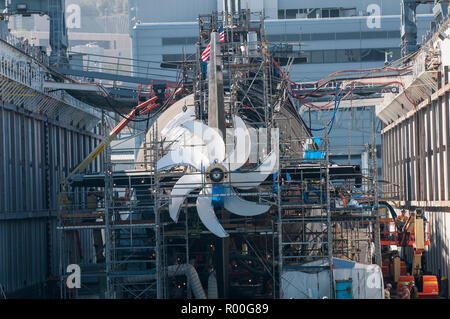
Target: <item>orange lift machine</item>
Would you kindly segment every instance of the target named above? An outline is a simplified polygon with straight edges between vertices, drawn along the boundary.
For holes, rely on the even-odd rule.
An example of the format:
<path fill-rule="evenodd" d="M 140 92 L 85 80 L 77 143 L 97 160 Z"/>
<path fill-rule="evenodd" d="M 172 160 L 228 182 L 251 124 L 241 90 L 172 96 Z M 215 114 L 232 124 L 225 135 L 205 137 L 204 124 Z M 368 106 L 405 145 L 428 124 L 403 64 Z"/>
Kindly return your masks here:
<path fill-rule="evenodd" d="M 382 247 L 393 246 L 401 247 L 406 250 L 409 250 L 411 258 L 411 266 L 410 273 L 408 273 L 406 262 L 400 258 L 398 250 L 388 250 L 383 255 L 382 271 L 386 282 L 392 282 L 394 286 L 401 287 L 404 282 L 413 282 L 418 286 L 420 299 L 436 298 L 439 294 L 437 277 L 432 275 L 422 275 L 422 264 L 421 260 L 424 249 L 430 245 L 430 223 L 425 220 L 421 209 L 415 212 L 411 212 L 406 221 L 402 221 L 394 215 L 393 218 L 380 218 L 380 227 L 381 243 Z M 399 288 L 397 294 L 400 294 Z"/>

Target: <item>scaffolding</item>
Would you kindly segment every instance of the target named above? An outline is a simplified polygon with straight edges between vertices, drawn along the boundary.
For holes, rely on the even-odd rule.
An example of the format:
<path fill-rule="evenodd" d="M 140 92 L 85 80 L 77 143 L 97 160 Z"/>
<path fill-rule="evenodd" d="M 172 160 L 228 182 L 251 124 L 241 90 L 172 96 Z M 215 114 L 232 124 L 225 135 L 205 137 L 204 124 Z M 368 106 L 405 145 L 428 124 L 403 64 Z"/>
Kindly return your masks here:
<path fill-rule="evenodd" d="M 60 278 L 61 298 L 79 297 L 78 295 L 106 298 L 162 298 L 164 285 L 160 274 L 163 268 L 162 249 L 162 231 L 160 225 L 160 193 L 152 191 L 159 189 L 159 177 L 156 171 L 158 148 L 157 140 L 149 142 L 145 139 L 139 150 L 143 150 L 145 154 L 143 163 L 136 163 L 133 158 L 127 162 L 123 160 L 118 163 L 113 163 L 114 153 L 134 153 L 135 148 L 116 148 L 112 150 L 109 144 L 103 152 L 103 172 L 89 175 L 96 178 L 94 182 L 83 180 L 81 176 L 75 176 L 71 189 L 66 188 L 59 193 L 60 203 L 58 211 L 58 226 L 60 250 Z M 71 264 L 77 264 L 82 268 L 82 289 L 67 290 L 65 283 L 67 279 L 66 267 Z M 138 171 L 132 170 L 132 174 L 117 174 L 116 166 L 133 168 L 138 165 L 146 169 Z M 108 132 L 108 123 L 103 111 L 103 132 Z M 156 137 L 157 127 L 152 127 Z"/>
<path fill-rule="evenodd" d="M 105 193 L 110 193 L 111 203 L 109 210 L 110 221 L 106 223 L 105 234 L 106 239 L 105 243 L 106 251 L 106 256 L 107 282 L 107 290 L 108 298 L 163 298 L 163 286 L 161 274 L 162 268 L 162 246 L 160 222 L 160 208 L 161 202 L 159 193 L 151 190 L 158 189 L 159 177 L 156 171 L 156 165 L 158 153 L 157 139 L 149 141 L 145 138 L 142 147 L 145 153 L 143 165 L 147 168 L 141 175 L 148 175 L 148 179 L 143 179 L 138 187 L 134 185 L 134 191 L 129 177 L 122 181 L 118 179 L 112 180 L 112 174 L 105 173 Z M 157 127 L 152 127 L 153 133 L 157 137 Z"/>
<path fill-rule="evenodd" d="M 327 297 L 334 298 L 335 289 L 333 275 L 333 258 L 337 258 L 367 264 L 375 263 L 381 265 L 381 249 L 379 241 L 379 218 L 376 179 L 376 157 L 372 157 L 372 165 L 367 171 L 361 172 L 364 179 L 362 183 L 354 176 L 334 172 L 328 157 L 330 147 L 327 134 L 324 138 L 314 138 L 318 143 L 318 148 L 312 152 L 313 156 L 307 155 L 307 151 L 302 158 L 300 167 L 314 167 L 317 171 L 313 178 L 304 174 L 304 168 L 297 178 L 292 178 L 294 174 L 280 186 L 286 188 L 279 194 L 279 214 L 278 225 L 280 281 L 287 280 L 283 278 L 283 274 L 288 271 L 321 272 L 328 272 L 330 279 L 329 293 Z M 289 172 L 289 166 L 283 166 L 283 160 L 281 160 L 280 170 Z M 372 154 L 373 147 L 369 146 Z"/>
<path fill-rule="evenodd" d="M 287 271 L 328 271 L 330 279 L 329 297 L 334 298 L 333 261 L 335 257 L 366 263 L 381 263 L 379 242 L 377 172 L 375 138 L 367 153 L 372 154 L 372 165 L 366 173 L 355 165 L 332 165 L 329 160 L 330 148 L 327 128 L 323 137 L 314 137 L 297 112 L 295 104 L 286 91 L 289 84 L 278 72 L 278 63 L 268 54 L 263 15 L 244 10 L 230 16 L 216 13 L 199 16 L 200 40 L 197 49 L 197 61 L 193 71 L 192 88 L 192 103 L 187 97 L 171 106 L 184 110 L 194 107 L 196 119 L 208 121 L 209 86 L 205 67 L 200 58 L 205 49 L 220 28 L 224 29 L 226 41 L 220 45 L 217 64 L 223 75 L 223 108 L 226 127 L 232 127 L 232 116 L 237 115 L 245 121 L 249 130 L 256 133 L 254 158 L 235 174 L 253 171 L 271 151 L 279 152 L 278 166 L 275 172 L 258 186 L 238 193 L 243 199 L 272 207 L 266 214 L 252 217 L 231 215 L 222 206 L 214 209 L 221 223 L 230 236 L 227 242 L 218 239 L 205 229 L 197 215 L 196 198 L 232 196 L 232 182 L 228 181 L 222 193 L 213 193 L 205 173 L 181 166 L 164 171 L 157 171 L 157 162 L 175 141 L 162 140 L 160 134 L 164 121 L 168 121 L 171 115 L 162 115 L 149 126 L 143 142 L 139 147 L 105 149 L 103 172 L 79 176 L 65 197 L 79 198 L 76 205 L 62 200 L 58 216 L 61 251 L 61 298 L 77 297 L 78 291 L 64 289 L 67 264 L 82 262 L 83 276 L 97 284 L 97 295 L 103 298 L 206 298 L 203 287 L 216 277 L 222 297 L 269 298 L 283 298 L 283 274 Z M 180 218 L 176 224 L 169 217 L 169 203 L 174 197 L 172 190 L 181 177 L 202 174 L 199 188 L 207 192 L 192 191 L 181 206 Z M 98 207 L 88 208 L 88 197 L 98 192 Z M 114 161 L 114 154 L 128 153 L 134 154 L 128 160 Z M 83 249 L 91 250 L 91 261 L 79 257 Z M 213 286 L 208 288 L 208 297 L 217 298 Z M 292 67 L 293 59 L 287 59 L 286 70 Z M 77 233 L 82 233 L 83 240 L 78 246 Z M 82 280 L 84 286 L 91 281 Z"/>

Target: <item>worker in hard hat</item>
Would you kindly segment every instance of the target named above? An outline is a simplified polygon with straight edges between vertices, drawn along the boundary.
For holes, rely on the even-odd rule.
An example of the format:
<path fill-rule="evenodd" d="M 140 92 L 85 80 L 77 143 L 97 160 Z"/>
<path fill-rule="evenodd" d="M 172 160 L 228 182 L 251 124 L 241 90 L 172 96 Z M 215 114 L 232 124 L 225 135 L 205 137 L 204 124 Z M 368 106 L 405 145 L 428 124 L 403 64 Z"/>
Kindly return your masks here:
<path fill-rule="evenodd" d="M 411 297 L 410 290 L 408 286 L 408 282 L 403 282 L 401 290 L 401 299 L 411 299 Z"/>
<path fill-rule="evenodd" d="M 418 289 L 414 282 L 415 281 L 410 281 L 410 293 L 411 299 L 418 299 Z"/>
<path fill-rule="evenodd" d="M 391 288 L 392 290 L 392 285 L 389 283 L 387 283 L 384 291 L 385 293 L 385 299 L 391 299 L 390 294 Z"/>
<path fill-rule="evenodd" d="M 406 223 L 406 222 L 408 218 L 406 215 L 406 211 L 403 209 L 400 216 L 398 216 L 397 221 L 397 226 L 399 230 L 400 231 L 401 231 Z"/>

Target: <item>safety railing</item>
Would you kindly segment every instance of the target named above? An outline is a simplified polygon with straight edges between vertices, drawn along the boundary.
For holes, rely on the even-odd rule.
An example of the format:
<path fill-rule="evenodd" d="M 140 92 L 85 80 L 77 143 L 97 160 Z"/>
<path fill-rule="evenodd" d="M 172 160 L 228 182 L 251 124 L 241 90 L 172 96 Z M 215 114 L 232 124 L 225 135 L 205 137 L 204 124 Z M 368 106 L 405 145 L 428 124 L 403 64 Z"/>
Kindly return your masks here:
<path fill-rule="evenodd" d="M 81 58 L 78 64 L 73 62 L 69 64 L 61 59 L 56 60 L 59 68 L 66 69 L 71 68 L 75 70 L 86 72 L 86 76 L 89 76 L 89 73 L 94 73 L 99 72 L 115 76 L 136 77 L 144 79 L 148 79 L 149 84 L 152 79 L 161 78 L 163 70 L 163 77 L 169 81 L 176 82 L 178 65 L 173 65 L 174 69 L 162 69 L 161 66 L 162 61 L 153 61 L 105 55 L 89 53 L 85 53 L 73 51 L 69 51 L 69 55 L 79 55 Z"/>
<path fill-rule="evenodd" d="M 4 41 L 14 47 L 20 50 L 27 55 L 35 59 L 39 62 L 47 66 L 49 62 L 49 58 L 44 47 L 40 46 L 36 46 L 31 44 L 25 38 L 20 38 L 9 32 L 5 30 L 0 33 L 0 39 Z"/>

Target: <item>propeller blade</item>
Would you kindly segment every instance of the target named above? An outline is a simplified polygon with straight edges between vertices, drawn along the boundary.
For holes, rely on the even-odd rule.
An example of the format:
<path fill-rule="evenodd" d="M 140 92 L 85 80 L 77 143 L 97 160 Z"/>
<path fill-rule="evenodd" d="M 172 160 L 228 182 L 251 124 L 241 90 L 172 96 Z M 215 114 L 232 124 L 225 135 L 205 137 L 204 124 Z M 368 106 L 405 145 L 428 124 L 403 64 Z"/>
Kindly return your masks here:
<path fill-rule="evenodd" d="M 233 172 L 229 173 L 231 185 L 237 188 L 242 189 L 250 189 L 259 186 L 262 182 L 266 180 L 268 176 L 272 174 L 277 168 L 278 164 L 278 152 L 273 151 L 266 158 L 262 163 L 256 170 L 249 172 L 241 173 L 237 172 Z"/>
<path fill-rule="evenodd" d="M 167 169 L 177 166 L 189 166 L 194 168 L 199 171 L 202 171 L 209 166 L 209 161 L 207 157 L 201 153 L 201 150 L 194 148 L 183 147 L 178 149 L 171 151 L 160 159 L 157 164 L 157 171 L 161 171 Z"/>
<path fill-rule="evenodd" d="M 246 163 L 250 155 L 251 149 L 251 143 L 250 134 L 243 120 L 239 116 L 234 116 L 234 130 L 235 148 L 225 160 L 223 163 L 225 167 L 229 169 L 231 172 L 240 168 Z"/>
<path fill-rule="evenodd" d="M 195 109 L 194 107 L 190 107 L 184 112 L 177 114 L 173 119 L 169 121 L 165 127 L 161 130 L 161 134 L 162 138 L 164 138 L 176 128 L 181 126 L 181 125 L 187 121 L 195 119 Z"/>
<path fill-rule="evenodd" d="M 207 148 L 202 140 L 196 136 L 192 134 L 186 129 L 182 127 L 175 127 L 170 133 L 166 134 L 166 138 L 164 140 L 163 149 L 168 151 L 172 150 L 176 150 L 184 147 L 188 148 L 195 149 L 195 152 L 202 153 L 206 157 L 208 157 L 208 153 Z"/>
<path fill-rule="evenodd" d="M 225 157 L 225 146 L 224 141 L 220 133 L 215 129 L 210 127 L 199 121 L 190 120 L 181 125 L 182 127 L 187 129 L 189 132 L 202 139 L 207 146 L 210 163 L 217 162 L 222 163 Z"/>
<path fill-rule="evenodd" d="M 195 119 L 195 109 L 192 107 L 185 112 L 180 113 L 176 116 L 165 126 L 161 132 L 161 137 L 164 142 L 163 147 L 164 150 L 173 150 L 177 149 L 181 147 L 195 147 L 199 150 L 197 151 L 207 154 L 207 150 L 205 146 L 203 146 L 204 142 L 199 138 L 192 134 L 186 129 L 180 126 L 187 121 Z"/>
<path fill-rule="evenodd" d="M 169 209 L 170 217 L 176 222 L 178 222 L 180 208 L 188 194 L 199 188 L 203 186 L 202 181 L 202 174 L 194 174 L 192 175 L 185 175 L 180 178 L 177 182 L 172 190 L 171 195 L 171 200 L 169 205 Z"/>
<path fill-rule="evenodd" d="M 199 195 L 197 199 L 197 209 L 198 215 L 200 219 L 203 223 L 207 229 L 220 238 L 224 238 L 230 236 L 224 229 L 217 218 L 215 214 L 214 209 L 211 204 L 213 198 L 209 197 L 202 197 L 202 195 L 211 195 L 211 185 L 208 184 L 209 188 L 203 188 Z"/>
<path fill-rule="evenodd" d="M 248 217 L 255 216 L 265 213 L 270 209 L 271 205 L 263 205 L 245 200 L 238 196 L 238 195 L 231 187 L 230 192 L 234 195 L 224 198 L 224 207 L 232 213 L 240 216 L 244 216 Z"/>

